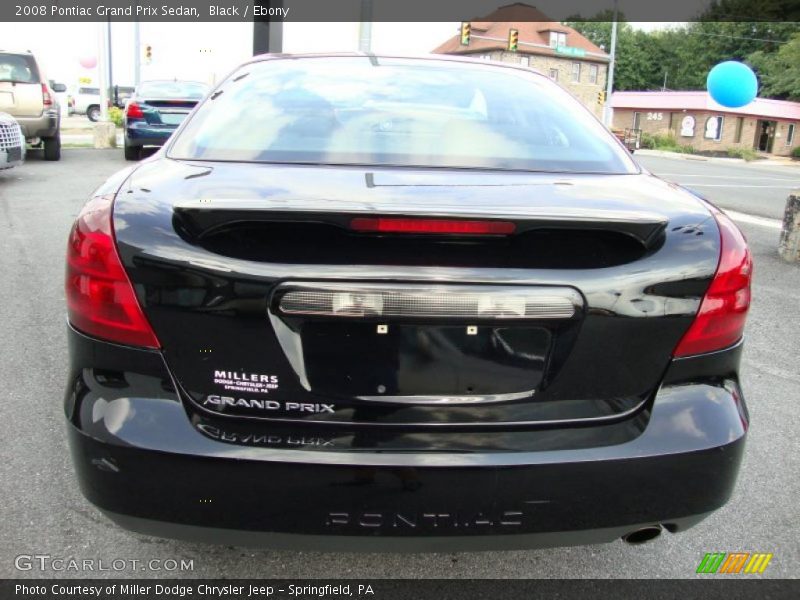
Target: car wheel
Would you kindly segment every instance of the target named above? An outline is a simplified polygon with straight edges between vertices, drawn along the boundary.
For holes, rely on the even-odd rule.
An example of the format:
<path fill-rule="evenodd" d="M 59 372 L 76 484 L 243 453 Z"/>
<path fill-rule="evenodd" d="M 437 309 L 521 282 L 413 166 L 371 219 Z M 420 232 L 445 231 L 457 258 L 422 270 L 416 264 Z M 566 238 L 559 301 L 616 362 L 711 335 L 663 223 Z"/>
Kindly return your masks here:
<path fill-rule="evenodd" d="M 142 148 L 139 146 L 133 146 L 125 143 L 124 148 L 124 156 L 126 160 L 133 161 L 137 161 L 141 159 L 141 152 Z"/>
<path fill-rule="evenodd" d="M 87 110 L 87 116 L 90 121 L 95 122 L 99 120 L 101 112 L 99 106 L 90 106 Z"/>
<path fill-rule="evenodd" d="M 57 136 L 43 139 L 44 155 L 45 160 L 50 161 L 58 161 L 61 157 L 61 145 L 60 134 L 55 135 Z"/>

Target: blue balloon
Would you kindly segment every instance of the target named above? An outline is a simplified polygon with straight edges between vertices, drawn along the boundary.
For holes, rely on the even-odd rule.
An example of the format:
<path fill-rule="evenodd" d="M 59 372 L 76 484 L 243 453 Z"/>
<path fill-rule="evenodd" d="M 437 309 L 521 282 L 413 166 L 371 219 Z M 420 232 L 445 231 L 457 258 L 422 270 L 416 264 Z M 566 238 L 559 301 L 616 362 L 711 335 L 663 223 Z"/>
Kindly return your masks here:
<path fill-rule="evenodd" d="M 713 100 L 724 107 L 735 108 L 745 106 L 755 99 L 758 89 L 758 83 L 754 72 L 745 64 L 734 61 L 726 61 L 715 66 L 709 73 L 707 79 L 707 89 Z"/>

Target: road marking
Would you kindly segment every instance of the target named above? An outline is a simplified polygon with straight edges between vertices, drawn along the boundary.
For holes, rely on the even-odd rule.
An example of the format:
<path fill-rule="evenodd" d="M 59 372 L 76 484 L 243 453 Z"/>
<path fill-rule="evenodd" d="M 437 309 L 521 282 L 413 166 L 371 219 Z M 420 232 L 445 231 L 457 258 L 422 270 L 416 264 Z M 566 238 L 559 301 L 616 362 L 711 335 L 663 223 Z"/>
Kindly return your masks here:
<path fill-rule="evenodd" d="M 698 184 L 693 182 L 691 183 L 687 183 L 687 186 L 696 187 L 709 187 L 732 188 L 756 188 L 765 189 L 769 188 L 782 189 L 789 189 L 794 186 L 788 185 L 757 185 L 735 184 Z"/>
<path fill-rule="evenodd" d="M 734 220 L 740 222 L 756 225 L 773 229 L 782 230 L 782 220 L 760 217 L 726 209 L 722 209 L 726 214 Z"/>
<path fill-rule="evenodd" d="M 764 176 L 739 176 L 717 175 L 694 174 L 676 173 L 658 173 L 657 176 L 667 176 L 683 178 L 688 177 L 708 178 L 717 179 L 740 179 L 749 180 L 747 179 L 759 180 L 766 179 L 772 181 L 784 181 L 797 183 L 800 186 L 800 179 L 775 177 L 766 175 Z"/>

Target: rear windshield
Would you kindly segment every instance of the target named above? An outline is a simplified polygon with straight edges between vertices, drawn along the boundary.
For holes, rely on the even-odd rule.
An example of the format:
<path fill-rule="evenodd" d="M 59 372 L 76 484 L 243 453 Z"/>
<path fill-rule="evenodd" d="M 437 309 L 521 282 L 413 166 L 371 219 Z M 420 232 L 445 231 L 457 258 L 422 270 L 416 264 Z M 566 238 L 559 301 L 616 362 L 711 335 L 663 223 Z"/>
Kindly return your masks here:
<path fill-rule="evenodd" d="M 0 82 L 36 83 L 40 83 L 40 76 L 35 63 L 31 56 L 0 53 Z"/>
<path fill-rule="evenodd" d="M 562 172 L 636 173 L 635 164 L 609 133 L 577 100 L 545 77 L 526 71 L 479 64 L 475 65 L 444 61 L 358 57 L 326 57 L 270 60 L 246 65 L 223 83 L 199 109 L 176 138 L 168 153 L 172 158 L 287 163 L 342 164 L 502 169 Z"/>
<path fill-rule="evenodd" d="M 139 88 L 137 95 L 145 99 L 190 99 L 199 100 L 203 98 L 209 89 L 205 84 L 193 82 L 167 81 L 165 82 L 157 81 L 155 82 L 143 82 Z"/>

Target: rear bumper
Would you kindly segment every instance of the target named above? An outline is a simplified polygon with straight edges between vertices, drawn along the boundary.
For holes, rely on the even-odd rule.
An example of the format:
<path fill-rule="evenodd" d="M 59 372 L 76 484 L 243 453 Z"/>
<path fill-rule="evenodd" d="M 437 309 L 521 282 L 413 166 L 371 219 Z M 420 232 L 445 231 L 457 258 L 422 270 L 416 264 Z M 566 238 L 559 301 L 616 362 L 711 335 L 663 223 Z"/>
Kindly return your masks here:
<path fill-rule="evenodd" d="M 125 128 L 125 143 L 129 146 L 163 146 L 172 134 L 178 128 L 170 126 L 156 126 L 138 122 L 129 123 Z"/>
<path fill-rule="evenodd" d="M 544 435 L 560 439 L 543 450 L 493 451 L 480 436 L 508 437 L 502 433 L 456 434 L 476 442 L 472 451 L 375 450 L 356 435 L 322 434 L 301 429 L 274 431 L 226 431 L 226 422 L 192 414 L 171 389 L 171 380 L 158 353 L 134 350 L 95 341 L 71 330 L 72 371 L 66 402 L 71 450 L 83 495 L 123 527 L 154 535 L 241 545 L 370 551 L 510 549 L 607 542 L 646 525 L 661 524 L 676 532 L 694 525 L 726 502 L 733 491 L 749 422 L 736 379 L 687 383 L 697 366 L 686 361 L 672 369 L 646 416 L 646 426 L 632 436 L 627 420 L 603 432 L 612 443 L 576 444 L 570 440 L 587 439 L 575 429 L 558 432 L 524 431 L 513 434 L 535 449 Z M 707 360 L 738 362 L 738 348 L 733 348 Z M 125 373 L 108 369 L 112 364 L 126 364 Z"/>
<path fill-rule="evenodd" d="M 59 122 L 58 113 L 54 111 L 46 111 L 38 117 L 20 117 L 16 118 L 22 130 L 24 137 L 28 140 L 35 138 L 47 138 L 56 136 L 59 132 Z"/>

